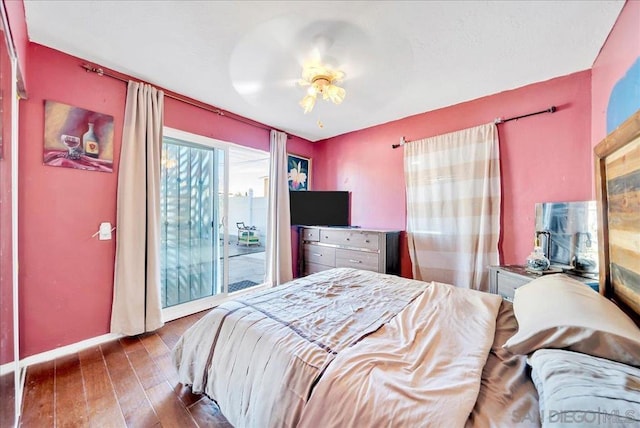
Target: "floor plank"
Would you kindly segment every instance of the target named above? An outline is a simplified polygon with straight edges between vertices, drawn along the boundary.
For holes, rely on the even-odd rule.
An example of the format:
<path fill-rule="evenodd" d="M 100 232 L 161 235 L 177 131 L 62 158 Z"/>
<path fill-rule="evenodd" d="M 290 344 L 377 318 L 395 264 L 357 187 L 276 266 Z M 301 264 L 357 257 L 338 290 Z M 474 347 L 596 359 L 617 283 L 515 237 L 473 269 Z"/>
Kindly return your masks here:
<path fill-rule="evenodd" d="M 169 349 L 173 349 L 177 343 L 182 333 L 180 333 L 176 330 L 165 330 L 167 331 L 163 333 L 159 333 L 158 335 Z"/>
<path fill-rule="evenodd" d="M 141 338 L 140 340 L 150 356 L 153 358 L 166 354 L 170 354 L 171 350 L 169 348 L 162 340 L 158 334 L 150 334 Z"/>
<path fill-rule="evenodd" d="M 178 373 L 173 363 L 170 352 L 153 358 L 154 361 L 159 369 L 162 373 L 166 381 L 171 385 L 175 385 L 179 383 Z"/>
<path fill-rule="evenodd" d="M 171 350 L 182 333 L 205 314 L 201 313 L 170 322 L 156 332 L 114 341 L 28 368 L 20 427 L 145 427 L 202 427 L 225 428 L 231 427 L 214 402 L 205 396 L 193 394 L 189 388 L 180 384 L 171 359 Z M 0 425 L 5 427 L 4 420 L 0 420 Z"/>
<path fill-rule="evenodd" d="M 54 426 L 55 422 L 55 387 L 54 383 L 55 379 L 55 361 L 50 361 L 29 367 L 27 371 L 23 399 L 23 407 L 22 411 L 21 424 L 26 427 L 50 426 Z"/>
<path fill-rule="evenodd" d="M 165 382 L 163 382 L 146 391 L 152 404 L 158 415 L 162 426 L 171 427 L 178 427 L 185 428 L 198 426 L 191 415 L 183 404 L 174 393 L 173 389 Z"/>
<path fill-rule="evenodd" d="M 55 360 L 55 423 L 56 427 L 88 427 L 89 423 L 88 419 L 86 398 L 84 384 L 80 367 L 80 363 L 78 354 L 68 355 Z"/>
<path fill-rule="evenodd" d="M 143 349 L 127 354 L 130 362 L 135 371 L 137 376 L 145 391 L 165 381 L 165 377 L 160 371 L 158 367 L 144 348 Z"/>
<path fill-rule="evenodd" d="M 138 351 L 145 348 L 137 335 L 132 337 L 125 337 L 120 339 L 119 342 L 122 344 L 123 348 L 127 354 Z"/>
<path fill-rule="evenodd" d="M 175 385 L 179 383 L 178 373 L 177 372 L 171 358 L 171 351 L 163 341 L 158 334 L 152 334 L 140 339 L 148 353 L 156 364 L 170 385 Z"/>
<path fill-rule="evenodd" d="M 134 370 L 129 361 L 122 345 L 119 341 L 115 341 L 101 346 L 101 347 L 116 395 L 127 426 L 132 427 L 142 427 L 153 426 L 159 424 L 159 420 L 151 404 L 148 399 L 140 382 Z"/>
<path fill-rule="evenodd" d="M 10 372 L 0 376 L 0 426 L 13 426 L 14 422 L 15 408 L 15 390 L 14 386 L 15 380 L 14 372 Z"/>
<path fill-rule="evenodd" d="M 92 426 L 107 427 L 121 427 L 125 426 L 125 421 L 117 400 L 111 380 L 106 367 L 102 352 L 99 345 L 79 353 L 81 370 L 84 381 L 87 404 L 88 416 Z"/>

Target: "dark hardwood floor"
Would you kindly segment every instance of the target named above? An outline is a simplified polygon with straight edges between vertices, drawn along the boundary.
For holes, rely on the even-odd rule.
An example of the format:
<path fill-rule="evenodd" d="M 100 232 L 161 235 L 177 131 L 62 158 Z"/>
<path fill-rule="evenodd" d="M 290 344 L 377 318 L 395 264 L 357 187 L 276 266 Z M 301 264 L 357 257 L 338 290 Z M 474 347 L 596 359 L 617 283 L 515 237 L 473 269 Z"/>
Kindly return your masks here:
<path fill-rule="evenodd" d="M 12 372 L 0 376 L 0 427 L 12 427 L 14 422 L 15 404 L 14 400 L 15 396 L 14 391 L 14 373 Z"/>
<path fill-rule="evenodd" d="M 167 323 L 158 331 L 137 337 L 127 338 L 97 346 L 72 355 L 29 367 L 27 371 L 21 422 L 21 427 L 216 427 L 231 427 L 213 401 L 204 396 L 191 394 L 191 390 L 178 383 L 177 374 L 171 361 L 171 350 L 182 333 L 205 313 L 199 313 Z"/>

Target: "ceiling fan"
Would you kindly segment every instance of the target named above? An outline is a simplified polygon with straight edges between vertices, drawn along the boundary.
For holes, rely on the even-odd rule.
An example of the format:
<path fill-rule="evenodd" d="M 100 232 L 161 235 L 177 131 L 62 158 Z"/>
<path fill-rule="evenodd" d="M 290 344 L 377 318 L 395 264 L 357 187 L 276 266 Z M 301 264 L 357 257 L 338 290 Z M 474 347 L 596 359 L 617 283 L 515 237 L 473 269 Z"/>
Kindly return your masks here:
<path fill-rule="evenodd" d="M 336 104 L 341 104 L 346 96 L 346 92 L 344 88 L 336 85 L 336 83 L 340 83 L 345 77 L 345 73 L 339 70 L 334 70 L 331 66 L 322 64 L 316 61 L 307 63 L 303 66 L 302 77 L 298 83 L 301 86 L 308 86 L 307 95 L 299 102 L 305 114 L 310 112 L 314 107 L 317 97 L 321 95 L 324 100 L 329 100 Z"/>

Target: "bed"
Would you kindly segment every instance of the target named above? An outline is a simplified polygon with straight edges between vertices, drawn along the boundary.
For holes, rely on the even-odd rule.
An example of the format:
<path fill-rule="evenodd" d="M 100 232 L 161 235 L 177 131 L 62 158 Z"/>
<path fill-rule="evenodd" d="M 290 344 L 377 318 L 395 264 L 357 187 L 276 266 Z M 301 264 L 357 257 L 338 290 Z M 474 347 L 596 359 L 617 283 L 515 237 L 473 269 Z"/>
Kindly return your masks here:
<path fill-rule="evenodd" d="M 637 301 L 640 258 L 638 229 L 631 228 L 623 242 L 630 242 L 621 253 L 619 225 L 611 226 L 609 221 L 621 219 L 615 212 L 613 186 L 602 185 L 598 194 L 602 215 L 603 258 L 625 269 L 622 280 L 619 268 L 605 269 L 600 283 L 605 297 L 564 274 L 546 275 L 518 289 L 512 306 L 497 295 L 359 270 L 341 268 L 310 275 L 287 284 L 239 298 L 216 307 L 187 331 L 172 351 L 180 382 L 214 399 L 231 424 L 237 427 L 458 426 L 627 426 L 640 423 L 640 330 L 631 318 L 638 314 L 632 303 Z M 637 173 L 640 168 L 640 111 L 597 147 L 597 180 L 618 179 L 620 158 L 631 164 L 622 175 Z M 640 186 L 633 180 L 624 190 L 637 205 Z M 606 232 L 616 226 L 615 241 Z"/>

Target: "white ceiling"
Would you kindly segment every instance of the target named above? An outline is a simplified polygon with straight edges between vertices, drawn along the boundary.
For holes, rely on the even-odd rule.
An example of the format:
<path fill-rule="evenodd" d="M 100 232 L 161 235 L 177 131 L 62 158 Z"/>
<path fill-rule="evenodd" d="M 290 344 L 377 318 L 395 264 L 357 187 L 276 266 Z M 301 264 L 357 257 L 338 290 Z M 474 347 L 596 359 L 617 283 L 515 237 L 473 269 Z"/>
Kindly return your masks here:
<path fill-rule="evenodd" d="M 48 46 L 307 139 L 315 141 L 544 80 L 591 68 L 625 1 L 341 1 L 24 1 L 30 41 Z M 324 61 L 346 72 L 346 100 L 339 106 L 319 100 L 311 114 L 304 115 L 298 103 L 306 89 L 297 85 L 303 62 L 317 49 Z"/>

